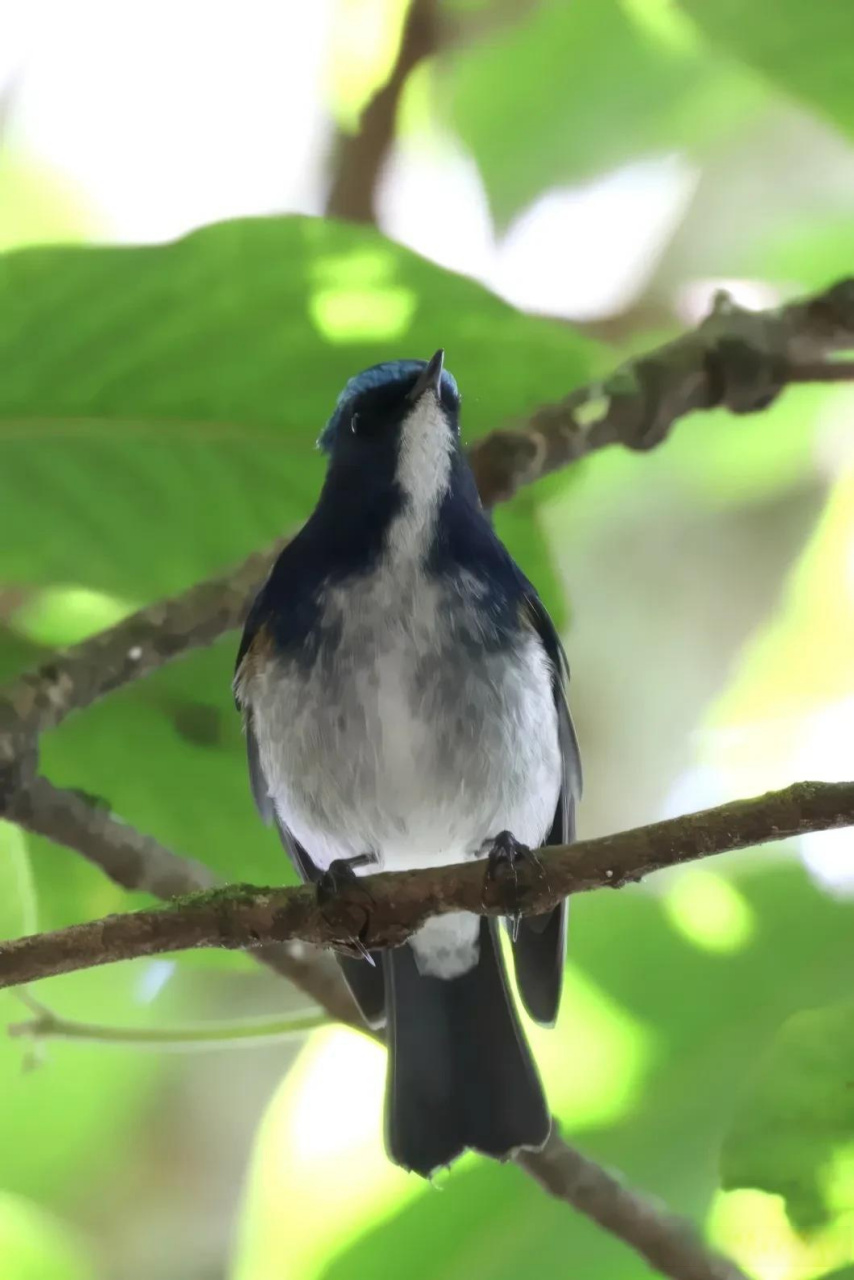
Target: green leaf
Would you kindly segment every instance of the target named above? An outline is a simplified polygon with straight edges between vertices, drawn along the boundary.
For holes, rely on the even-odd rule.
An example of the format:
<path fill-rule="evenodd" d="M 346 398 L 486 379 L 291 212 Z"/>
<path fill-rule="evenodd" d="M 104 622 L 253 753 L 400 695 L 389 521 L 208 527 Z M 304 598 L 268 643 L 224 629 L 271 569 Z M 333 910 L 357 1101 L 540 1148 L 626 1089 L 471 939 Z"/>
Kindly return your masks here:
<path fill-rule="evenodd" d="M 37 899 L 32 869 L 24 837 L 19 828 L 0 819 L 0 939 L 6 939 L 36 932 L 38 925 Z"/>
<path fill-rule="evenodd" d="M 453 123 L 478 162 L 495 214 L 502 223 L 542 192 L 557 185 L 587 179 L 633 159 L 700 144 L 739 125 L 763 96 L 751 78 L 703 49 L 682 16 L 668 6 L 601 0 L 550 0 L 527 8 L 524 19 L 454 57 L 446 87 Z"/>
<path fill-rule="evenodd" d="M 752 1187 L 785 1197 L 790 1218 L 802 1229 L 813 1228 L 828 1220 L 834 1212 L 854 1209 L 854 1004 L 847 1003 L 798 1013 L 784 1024 L 752 1076 L 724 1146 L 722 1160 L 724 1184 L 729 1188 Z"/>
<path fill-rule="evenodd" d="M 786 92 L 819 111 L 844 131 L 854 134 L 854 79 L 851 68 L 851 51 L 854 46 L 854 6 L 839 0 L 776 0 L 772 18 L 764 5 L 738 0 L 678 0 L 681 6 L 710 39 L 771 80 Z"/>
<path fill-rule="evenodd" d="M 465 395 L 464 429 L 470 437 L 568 390 L 602 364 L 597 348 L 565 326 L 523 316 L 476 283 L 442 270 L 366 228 L 306 218 L 240 220 L 208 227 L 176 243 L 139 248 L 42 248 L 0 256 L 0 437 L 4 453 L 4 500 L 0 509 L 0 578 L 6 582 L 90 588 L 131 606 L 186 585 L 259 547 L 307 515 L 320 481 L 322 467 L 313 445 L 347 378 L 378 359 L 429 354 L 443 344 Z"/>
<path fill-rule="evenodd" d="M 110 1054 L 97 1045 L 53 1044 L 34 1054 L 27 1042 L 9 1037 L 6 1026 L 27 1020 L 29 1013 L 11 990 L 0 993 L 0 1145 L 3 1154 L 3 1188 L 60 1206 L 70 1204 L 138 1149 L 142 1118 L 151 1101 L 152 1089 L 165 1068 L 154 1055 Z M 117 1022 L 130 1016 L 152 1016 L 146 1008 L 137 1010 L 139 985 L 145 966 L 123 966 L 46 981 L 38 985 L 38 995 L 64 1016 L 81 1020 L 97 1018 Z"/>
<path fill-rule="evenodd" d="M 854 234 L 854 218 L 829 216 L 820 218 L 800 218 L 763 243 L 762 251 L 758 253 L 754 248 L 752 266 L 763 275 L 784 282 L 790 288 L 792 282 L 797 282 L 798 290 L 808 291 L 825 287 L 829 282 L 850 276 L 852 269 Z"/>
<path fill-rule="evenodd" d="M 66 723 L 43 740 L 42 761 L 49 776 L 62 786 L 82 788 L 104 799 L 116 814 L 175 850 L 205 862 L 226 879 L 269 884 L 293 882 L 292 870 L 275 832 L 264 827 L 254 809 L 248 785 L 243 735 L 230 690 L 236 638 L 226 637 L 216 645 L 115 694 Z M 40 898 L 54 926 L 135 905 L 138 900 L 104 881 L 103 875 L 69 852 L 39 842 L 32 847 Z"/>

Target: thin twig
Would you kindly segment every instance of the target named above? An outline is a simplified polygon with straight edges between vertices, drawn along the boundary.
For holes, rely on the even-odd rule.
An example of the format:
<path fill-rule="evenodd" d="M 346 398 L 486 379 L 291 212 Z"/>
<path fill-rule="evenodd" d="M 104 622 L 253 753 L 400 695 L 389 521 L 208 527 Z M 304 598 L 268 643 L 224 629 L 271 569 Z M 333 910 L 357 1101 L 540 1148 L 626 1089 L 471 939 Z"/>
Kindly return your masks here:
<path fill-rule="evenodd" d="M 322 905 L 311 887 L 276 890 L 234 885 L 176 902 L 170 907 L 118 915 L 0 944 L 0 988 L 127 959 L 203 947 L 246 949 L 269 943 L 299 941 L 321 947 L 346 947 L 356 938 L 370 950 L 401 944 L 431 916 L 458 910 L 498 916 L 507 913 L 506 887 L 494 880 L 485 883 L 482 864 L 472 863 L 442 868 L 376 875 L 362 880 L 360 890 Z M 854 783 L 801 782 L 786 789 L 613 835 L 543 851 L 541 872 L 521 869 L 514 886 L 514 906 L 523 914 L 542 914 L 568 895 L 602 887 L 620 887 L 657 870 L 716 854 L 793 836 L 854 824 Z"/>
<path fill-rule="evenodd" d="M 231 1022 L 215 1022 L 176 1027 L 122 1027 L 91 1023 L 63 1018 L 48 1007 L 31 997 L 24 1001 L 34 1015 L 31 1019 L 9 1025 L 9 1036 L 33 1041 L 56 1040 L 99 1044 L 107 1046 L 164 1052 L 191 1052 L 260 1046 L 300 1038 L 330 1023 L 329 1015 L 324 1010 L 314 1010 L 299 1015 L 249 1018 Z"/>

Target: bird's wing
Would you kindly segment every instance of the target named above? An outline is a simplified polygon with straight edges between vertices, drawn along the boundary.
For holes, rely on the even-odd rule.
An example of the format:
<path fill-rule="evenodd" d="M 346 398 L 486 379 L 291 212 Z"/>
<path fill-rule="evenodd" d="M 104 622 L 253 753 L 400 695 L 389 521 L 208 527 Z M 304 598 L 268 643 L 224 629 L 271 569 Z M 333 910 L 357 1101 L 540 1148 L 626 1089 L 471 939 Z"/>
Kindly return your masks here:
<path fill-rule="evenodd" d="M 579 749 L 567 699 L 569 675 L 567 659 L 553 622 L 533 587 L 526 580 L 522 619 L 538 636 L 550 664 L 562 762 L 562 781 L 554 820 L 545 845 L 569 844 L 575 837 L 575 805 L 581 794 L 582 776 Z M 557 1017 L 565 958 L 568 903 L 564 901 L 550 912 L 539 916 L 526 917 L 521 921 L 513 947 L 515 972 L 520 995 L 530 1016 L 542 1025 L 552 1025 Z"/>
<path fill-rule="evenodd" d="M 268 648 L 268 633 L 266 629 L 269 608 L 266 596 L 267 588 L 266 582 L 256 597 L 247 617 L 236 659 L 233 689 L 236 704 L 242 712 L 246 743 L 248 770 L 252 795 L 258 812 L 265 824 L 270 825 L 274 818 L 274 808 L 262 768 L 259 747 L 254 728 L 252 707 L 246 695 L 246 690 L 256 663 L 263 658 L 263 651 Z"/>
<path fill-rule="evenodd" d="M 316 885 L 323 875 L 304 847 L 287 827 L 276 811 L 264 773 L 256 734 L 254 729 L 252 707 L 244 692 L 254 663 L 262 662 L 272 647 L 272 638 L 269 626 L 271 608 L 266 583 L 259 593 L 248 615 L 236 660 L 234 683 L 235 700 L 243 713 L 250 787 L 259 815 L 267 825 L 274 824 L 286 853 L 302 881 Z M 363 960 L 337 956 L 338 962 L 351 993 L 367 1024 L 372 1027 L 381 1026 L 385 1016 L 385 990 L 382 966 L 376 962 L 372 965 Z"/>

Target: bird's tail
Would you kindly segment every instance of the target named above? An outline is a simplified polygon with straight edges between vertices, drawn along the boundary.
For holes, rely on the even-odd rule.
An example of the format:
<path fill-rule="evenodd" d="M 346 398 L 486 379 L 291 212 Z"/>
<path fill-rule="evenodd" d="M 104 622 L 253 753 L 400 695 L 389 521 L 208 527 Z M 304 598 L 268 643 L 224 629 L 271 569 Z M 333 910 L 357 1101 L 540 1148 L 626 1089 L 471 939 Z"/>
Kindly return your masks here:
<path fill-rule="evenodd" d="M 542 1086 L 508 992 L 495 921 L 484 919 L 480 923 L 478 964 L 461 976 L 447 980 L 421 974 L 408 944 L 384 953 L 387 1001 L 389 1061 L 386 1104 L 386 1144 L 391 1160 L 425 1176 L 448 1164 L 467 1147 L 501 1159 L 521 1147 L 540 1147 L 549 1136 L 550 1118 Z"/>

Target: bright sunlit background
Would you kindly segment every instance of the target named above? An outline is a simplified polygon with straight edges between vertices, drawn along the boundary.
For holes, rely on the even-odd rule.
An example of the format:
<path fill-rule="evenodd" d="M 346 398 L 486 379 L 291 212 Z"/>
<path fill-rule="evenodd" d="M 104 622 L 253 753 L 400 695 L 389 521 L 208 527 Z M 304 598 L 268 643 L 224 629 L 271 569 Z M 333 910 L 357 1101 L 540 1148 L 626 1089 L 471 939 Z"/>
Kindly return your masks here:
<path fill-rule="evenodd" d="M 374 242 L 314 259 L 300 324 L 321 354 L 312 366 L 276 353 L 284 394 L 265 419 L 248 389 L 210 443 L 192 418 L 158 408 L 154 346 L 152 426 L 134 403 L 63 410 L 63 379 L 85 384 L 87 347 L 50 370 L 45 402 L 0 404 L 0 440 L 11 463 L 0 549 L 0 659 L 5 675 L 230 562 L 307 514 L 320 472 L 309 447 L 345 376 L 369 355 L 425 356 L 406 344 L 416 331 L 480 372 L 461 388 L 476 432 L 612 367 L 699 319 L 722 283 L 745 305 L 767 306 L 854 273 L 854 22 L 844 0 L 786 0 L 772 25 L 755 2 L 730 0 L 463 0 L 445 5 L 446 43 L 409 76 L 376 198 L 381 232 L 441 267 L 474 279 L 517 309 L 555 318 L 548 349 L 575 342 L 562 384 L 553 353 L 545 385 L 535 336 L 490 352 L 484 296 Z M 586 766 L 581 832 L 598 834 L 805 779 L 854 776 L 854 389 L 801 386 L 760 417 L 697 416 L 652 455 L 604 454 L 521 495 L 498 524 L 561 622 L 573 671 L 572 699 Z M 6 1280 L 453 1280 L 537 1275 L 639 1280 L 649 1272 L 630 1254 L 508 1169 L 470 1158 L 432 1187 L 394 1170 L 382 1156 L 383 1051 L 358 1035 L 332 1026 L 295 1042 L 174 1056 L 93 1043 L 0 1041 L 0 1275 Z M 697 1221 L 758 1280 L 808 1280 L 854 1263 L 854 1117 L 813 1116 L 802 1081 L 850 1078 L 854 1056 L 812 1062 L 797 1020 L 851 994 L 854 924 L 852 834 L 847 830 L 659 876 L 646 886 L 574 902 L 565 1002 L 556 1032 L 531 1032 L 553 1105 L 572 1141 Z M 0 250 L 78 243 L 156 246 L 221 219 L 323 212 L 341 143 L 394 63 L 407 6 L 404 0 L 149 0 L 7 0 L 0 8 Z M 43 745 L 49 776 L 106 796 L 120 815 L 236 879 L 285 876 L 281 852 L 253 820 L 228 685 L 234 638 L 67 724 Z M 305 999 L 236 957 L 191 957 L 56 979 L 35 994 L 68 1018 L 141 1029 L 301 1010 Z M 129 898 L 76 857 L 0 824 L 0 937 L 127 907 Z M 28 329 L 27 352 L 86 323 L 57 293 L 57 310 Z M 497 365 L 518 360 L 521 392 L 505 405 Z M 0 1010 L 10 1024 L 30 1015 L 5 992 Z M 755 1096 L 784 1099 L 763 1127 Z M 201 383 L 219 377 L 214 347 Z M 126 427 L 129 453 L 110 452 Z"/>

